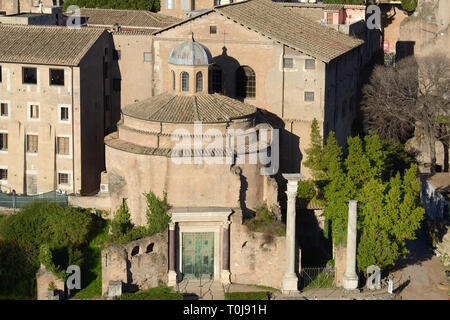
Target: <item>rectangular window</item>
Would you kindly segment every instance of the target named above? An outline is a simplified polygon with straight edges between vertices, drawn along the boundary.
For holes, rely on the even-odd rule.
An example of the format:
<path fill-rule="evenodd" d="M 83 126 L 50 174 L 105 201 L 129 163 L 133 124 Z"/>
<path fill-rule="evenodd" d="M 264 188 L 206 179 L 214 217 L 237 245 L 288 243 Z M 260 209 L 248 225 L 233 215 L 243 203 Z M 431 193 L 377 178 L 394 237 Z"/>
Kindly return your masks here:
<path fill-rule="evenodd" d="M 33 153 L 37 153 L 38 151 L 38 136 L 36 135 L 27 135 L 27 152 Z"/>
<path fill-rule="evenodd" d="M 67 173 L 58 173 L 58 184 L 69 184 L 69 174 Z"/>
<path fill-rule="evenodd" d="M 6 133 L 0 133 L 0 150 L 3 151 L 7 151 L 8 149 L 8 134 Z"/>
<path fill-rule="evenodd" d="M 284 68 L 293 68 L 293 58 L 284 58 L 283 60 L 283 64 Z"/>
<path fill-rule="evenodd" d="M 147 62 L 151 62 L 152 60 L 152 53 L 150 52 L 144 52 L 144 61 Z"/>
<path fill-rule="evenodd" d="M 210 26 L 210 34 L 216 34 L 217 32 L 217 26 Z"/>
<path fill-rule="evenodd" d="M 7 180 L 8 178 L 8 170 L 6 169 L 0 169 L 0 180 Z"/>
<path fill-rule="evenodd" d="M 30 110 L 29 108 L 30 115 L 30 119 L 39 119 L 39 106 L 37 105 L 30 105 Z"/>
<path fill-rule="evenodd" d="M 37 82 L 37 69 L 35 68 L 23 68 L 23 83 L 26 84 L 36 84 Z"/>
<path fill-rule="evenodd" d="M 113 60 L 120 60 L 121 56 L 121 51 L 119 50 L 114 50 L 113 53 Z"/>
<path fill-rule="evenodd" d="M 305 92 L 304 96 L 304 100 L 307 101 L 314 101 L 314 92 Z"/>
<path fill-rule="evenodd" d="M 69 108 L 67 107 L 60 107 L 60 120 L 63 121 L 68 121 L 69 119 Z"/>
<path fill-rule="evenodd" d="M 8 104 L 6 103 L 0 103 L 0 116 L 3 117 L 8 117 Z"/>
<path fill-rule="evenodd" d="M 50 85 L 55 85 L 64 86 L 64 70 L 58 69 L 50 69 Z"/>
<path fill-rule="evenodd" d="M 121 89 L 121 79 L 113 79 L 113 90 L 116 91 L 120 91 Z"/>
<path fill-rule="evenodd" d="M 313 59 L 306 59 L 305 62 L 305 69 L 315 69 L 315 60 Z"/>
<path fill-rule="evenodd" d="M 214 0 L 214 6 L 219 6 L 221 4 L 221 0 Z"/>
<path fill-rule="evenodd" d="M 70 153 L 70 148 L 69 143 L 70 145 L 70 141 L 69 137 L 57 137 L 57 154 L 64 155 L 69 155 Z"/>

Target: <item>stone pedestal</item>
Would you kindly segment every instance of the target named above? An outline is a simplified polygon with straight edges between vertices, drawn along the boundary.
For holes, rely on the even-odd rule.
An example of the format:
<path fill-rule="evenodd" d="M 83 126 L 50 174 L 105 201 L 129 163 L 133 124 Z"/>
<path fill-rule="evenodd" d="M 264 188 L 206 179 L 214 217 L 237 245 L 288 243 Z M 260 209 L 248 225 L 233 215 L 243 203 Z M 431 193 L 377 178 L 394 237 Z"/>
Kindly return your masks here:
<path fill-rule="evenodd" d="M 348 221 L 347 238 L 346 263 L 346 270 L 343 277 L 344 287 L 345 290 L 355 290 L 358 286 L 358 277 L 356 273 L 356 255 L 357 233 L 357 200 L 350 200 L 349 205 Z"/>
<path fill-rule="evenodd" d="M 296 241 L 295 234 L 296 210 L 296 202 L 298 185 L 298 181 L 304 177 L 300 174 L 283 174 L 283 177 L 288 181 L 286 195 L 287 193 L 287 203 L 286 226 L 286 271 L 283 277 L 282 290 L 283 294 L 286 294 L 294 292 L 298 292 L 298 278 L 295 272 L 295 245 Z"/>

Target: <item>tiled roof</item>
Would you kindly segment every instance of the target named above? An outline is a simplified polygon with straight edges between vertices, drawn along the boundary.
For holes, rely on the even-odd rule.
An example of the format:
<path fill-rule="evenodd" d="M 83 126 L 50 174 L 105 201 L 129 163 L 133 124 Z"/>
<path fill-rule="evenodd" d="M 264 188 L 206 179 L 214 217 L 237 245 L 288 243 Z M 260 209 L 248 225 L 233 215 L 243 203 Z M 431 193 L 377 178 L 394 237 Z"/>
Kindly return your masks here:
<path fill-rule="evenodd" d="M 181 19 L 174 17 L 148 11 L 142 10 L 124 10 L 110 9 L 88 8 L 81 8 L 81 16 L 87 18 L 87 25 L 93 25 L 112 26 L 116 23 L 124 27 L 143 27 L 159 29 L 182 20 Z"/>
<path fill-rule="evenodd" d="M 215 11 L 228 18 L 238 23 L 267 37 L 327 63 L 349 51 L 363 44 L 362 40 L 343 34 L 331 28 L 324 26 L 317 22 L 305 17 L 296 10 L 284 6 L 284 3 L 277 3 L 270 0 L 247 0 L 217 7 L 173 25 L 155 33 L 158 34 L 172 27 L 197 18 Z"/>
<path fill-rule="evenodd" d="M 75 29 L 63 27 L 4 25 L 0 25 L 0 62 L 26 63 L 37 64 L 60 65 L 77 66 L 81 60 L 92 46 L 105 31 L 102 29 L 91 29 L 87 28 Z"/>
<path fill-rule="evenodd" d="M 344 8 L 344 5 L 342 4 L 327 4 L 324 6 L 324 10 L 329 11 L 338 11 Z"/>
<path fill-rule="evenodd" d="M 219 94 L 201 94 L 185 95 L 166 92 L 153 97 L 127 106 L 122 109 L 122 113 L 125 115 L 145 120 L 174 123 L 191 123 L 195 121 L 200 121 L 210 123 L 226 122 L 232 119 L 242 118 L 256 113 L 256 107 Z"/>

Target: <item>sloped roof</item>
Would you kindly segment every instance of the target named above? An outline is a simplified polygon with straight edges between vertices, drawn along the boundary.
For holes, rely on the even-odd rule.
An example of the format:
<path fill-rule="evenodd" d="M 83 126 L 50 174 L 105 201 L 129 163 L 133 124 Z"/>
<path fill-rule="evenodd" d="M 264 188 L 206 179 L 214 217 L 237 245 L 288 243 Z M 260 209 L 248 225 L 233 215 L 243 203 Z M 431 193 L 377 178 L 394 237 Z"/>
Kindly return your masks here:
<path fill-rule="evenodd" d="M 148 11 L 142 10 L 125 10 L 111 9 L 89 8 L 81 8 L 81 16 L 87 18 L 87 25 L 93 25 L 112 26 L 116 23 L 124 27 L 142 27 L 159 29 L 182 20 L 178 18 Z"/>
<path fill-rule="evenodd" d="M 154 33 L 157 34 L 176 26 L 213 12 L 217 12 L 227 18 L 237 22 L 265 36 L 327 63 L 349 51 L 363 44 L 362 40 L 341 33 L 333 29 L 307 18 L 302 14 L 297 11 L 284 6 L 283 3 L 277 3 L 270 0 L 247 0 L 217 7 L 170 26 Z"/>
<path fill-rule="evenodd" d="M 199 94 L 187 95 L 166 92 L 145 100 L 126 106 L 122 110 L 122 114 L 143 120 L 173 123 L 192 123 L 195 121 L 201 121 L 207 123 L 219 123 L 226 122 L 232 119 L 244 118 L 253 114 L 256 112 L 256 107 L 216 93 L 212 94 L 200 93 Z"/>
<path fill-rule="evenodd" d="M 88 51 L 105 31 L 102 29 L 94 29 L 86 28 L 76 29 L 64 27 L 51 26 L 31 26 L 9 25 L 0 25 L 0 62 L 25 63 L 37 64 L 58 65 L 77 66 Z"/>

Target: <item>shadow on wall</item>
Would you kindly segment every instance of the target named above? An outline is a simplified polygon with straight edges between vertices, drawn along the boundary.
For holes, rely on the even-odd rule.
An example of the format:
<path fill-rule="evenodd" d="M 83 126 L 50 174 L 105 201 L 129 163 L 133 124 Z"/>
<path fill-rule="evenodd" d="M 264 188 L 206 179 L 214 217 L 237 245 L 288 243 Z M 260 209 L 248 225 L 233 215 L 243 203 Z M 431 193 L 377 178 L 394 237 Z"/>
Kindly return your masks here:
<path fill-rule="evenodd" d="M 397 41 L 396 46 L 396 61 L 398 61 L 402 59 L 410 56 L 414 56 L 414 52 L 415 42 L 413 41 Z"/>
<path fill-rule="evenodd" d="M 211 82 L 210 88 L 212 92 L 218 92 L 230 97 L 234 98 L 236 95 L 236 72 L 240 66 L 240 63 L 234 58 L 228 55 L 226 45 L 221 49 L 223 50 L 221 55 L 217 56 L 212 59 L 213 64 L 212 73 L 209 78 Z"/>
<path fill-rule="evenodd" d="M 111 35 L 110 42 L 110 47 L 112 59 L 109 59 L 110 70 L 110 80 L 109 84 L 110 88 L 110 93 L 109 98 L 105 98 L 105 132 L 105 136 L 117 130 L 117 124 L 120 119 L 122 105 L 121 104 L 122 77 L 119 66 L 120 53 L 113 48 L 116 48 L 113 37 Z M 106 121 L 109 121 L 109 126 L 106 126 Z"/>

